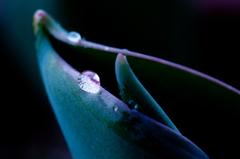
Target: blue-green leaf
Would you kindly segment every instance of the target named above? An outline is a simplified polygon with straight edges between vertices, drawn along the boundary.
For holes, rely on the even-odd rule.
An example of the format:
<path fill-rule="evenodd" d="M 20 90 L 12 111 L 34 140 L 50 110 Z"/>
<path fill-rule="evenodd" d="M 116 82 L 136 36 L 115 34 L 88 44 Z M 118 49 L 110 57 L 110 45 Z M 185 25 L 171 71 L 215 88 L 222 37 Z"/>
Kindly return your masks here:
<path fill-rule="evenodd" d="M 189 140 L 183 136 L 160 123 L 137 111 L 129 109 L 126 104 L 118 99 L 101 87 L 97 93 L 91 93 L 79 87 L 78 80 L 80 73 L 62 59 L 52 46 L 48 38 L 48 32 L 44 26 L 45 24 L 41 22 L 41 18 L 45 18 L 49 20 L 47 14 L 42 11 L 38 11 L 35 15 L 35 19 L 39 21 L 35 23 L 36 47 L 37 52 L 36 54 L 43 82 L 50 102 L 62 131 L 72 154 L 75 159 L 102 158 L 110 159 L 114 158 L 118 159 L 147 158 L 196 158 L 208 158 L 205 153 Z"/>

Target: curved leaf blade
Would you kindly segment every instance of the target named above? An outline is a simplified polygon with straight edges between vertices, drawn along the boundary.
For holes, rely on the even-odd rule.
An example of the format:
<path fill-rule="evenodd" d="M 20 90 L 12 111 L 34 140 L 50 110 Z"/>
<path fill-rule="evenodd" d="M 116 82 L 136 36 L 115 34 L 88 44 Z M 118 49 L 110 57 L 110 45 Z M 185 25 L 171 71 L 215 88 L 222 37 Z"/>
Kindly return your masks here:
<path fill-rule="evenodd" d="M 127 61 L 126 57 L 119 53 L 116 60 L 115 67 L 118 84 L 121 94 L 122 97 L 125 103 L 133 104 L 133 107 L 137 107 L 136 109 L 142 113 L 150 117 L 167 126 L 179 133 L 180 133 L 176 126 L 175 126 L 166 114 L 158 104 L 152 97 L 140 82 L 134 74 L 129 65 Z"/>

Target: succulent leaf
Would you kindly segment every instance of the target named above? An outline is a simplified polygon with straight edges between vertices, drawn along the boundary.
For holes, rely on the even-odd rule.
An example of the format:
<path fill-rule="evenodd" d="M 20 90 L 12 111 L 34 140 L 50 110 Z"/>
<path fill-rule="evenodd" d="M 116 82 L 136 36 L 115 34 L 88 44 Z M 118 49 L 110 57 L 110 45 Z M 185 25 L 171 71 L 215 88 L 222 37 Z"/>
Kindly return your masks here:
<path fill-rule="evenodd" d="M 48 97 L 60 126 L 72 154 L 74 158 L 127 158 L 202 158 L 208 158 L 205 153 L 201 150 L 193 143 L 183 136 L 162 124 L 143 114 L 135 110 L 129 109 L 127 105 L 118 99 L 101 87 L 97 93 L 92 93 L 80 88 L 77 81 L 80 73 L 63 60 L 53 48 L 49 39 L 49 31 L 61 37 L 66 35 L 63 30 L 59 29 L 54 30 L 54 28 L 48 29 L 52 25 L 47 25 L 46 20 L 51 22 L 47 24 L 55 24 L 44 11 L 43 22 L 36 14 L 43 13 L 38 11 L 33 18 L 38 18 L 38 22 L 34 23 L 34 27 L 36 38 L 36 54 L 42 78 Z M 61 34 L 56 33 L 60 30 L 64 32 Z"/>
<path fill-rule="evenodd" d="M 62 59 L 54 50 L 51 46 L 43 30 L 39 29 L 36 45 L 38 61 L 46 91 L 58 121 L 74 158 L 149 158 L 197 158 L 207 158 L 207 156 L 195 145 L 187 139 L 161 124 L 138 112 L 130 110 L 126 105 L 102 88 L 98 94 L 86 92 L 79 87 L 77 81 L 79 72 L 75 70 Z"/>

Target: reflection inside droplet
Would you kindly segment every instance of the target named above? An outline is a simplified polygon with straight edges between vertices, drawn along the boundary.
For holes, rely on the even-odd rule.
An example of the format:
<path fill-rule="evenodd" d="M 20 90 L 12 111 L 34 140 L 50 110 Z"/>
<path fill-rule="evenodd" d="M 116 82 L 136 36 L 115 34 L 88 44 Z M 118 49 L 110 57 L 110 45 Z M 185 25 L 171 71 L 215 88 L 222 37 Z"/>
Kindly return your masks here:
<path fill-rule="evenodd" d="M 87 92 L 94 93 L 95 93 L 99 92 L 100 88 L 100 79 L 99 77 L 95 72 L 91 71 L 85 71 L 81 73 L 78 78 L 78 84 L 81 89 Z"/>
<path fill-rule="evenodd" d="M 67 40 L 71 40 L 70 41 L 75 43 L 80 41 L 81 40 L 81 36 L 78 32 L 72 31 L 70 33 L 69 31 L 67 38 L 69 39 Z"/>
<path fill-rule="evenodd" d="M 93 76 L 93 78 L 94 80 L 99 82 L 100 81 L 99 76 L 95 73 Z"/>

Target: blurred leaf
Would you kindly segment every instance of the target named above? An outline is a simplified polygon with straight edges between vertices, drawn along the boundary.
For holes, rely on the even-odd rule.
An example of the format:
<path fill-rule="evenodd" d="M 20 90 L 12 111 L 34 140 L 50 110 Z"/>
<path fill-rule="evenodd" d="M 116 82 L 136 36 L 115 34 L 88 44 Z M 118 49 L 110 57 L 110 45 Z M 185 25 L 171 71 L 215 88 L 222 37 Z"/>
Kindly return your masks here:
<path fill-rule="evenodd" d="M 46 91 L 55 114 L 74 158 L 162 158 L 208 158 L 197 146 L 183 136 L 179 134 L 158 122 L 142 114 L 135 110 L 131 110 L 121 101 L 102 88 L 98 93 L 92 93 L 86 92 L 79 87 L 77 79 L 80 73 L 74 69 L 59 56 L 53 48 L 49 39 L 48 30 L 58 38 L 62 38 L 72 44 L 74 43 L 67 38 L 68 34 L 43 11 L 37 11 L 34 17 L 34 32 L 36 36 L 36 46 L 38 63 Z M 94 44 L 93 47 L 106 48 L 101 45 Z M 93 45 L 90 43 L 86 43 L 86 48 Z M 99 51 L 102 54 L 107 52 Z M 85 42 L 81 40 L 77 43 Z"/>

